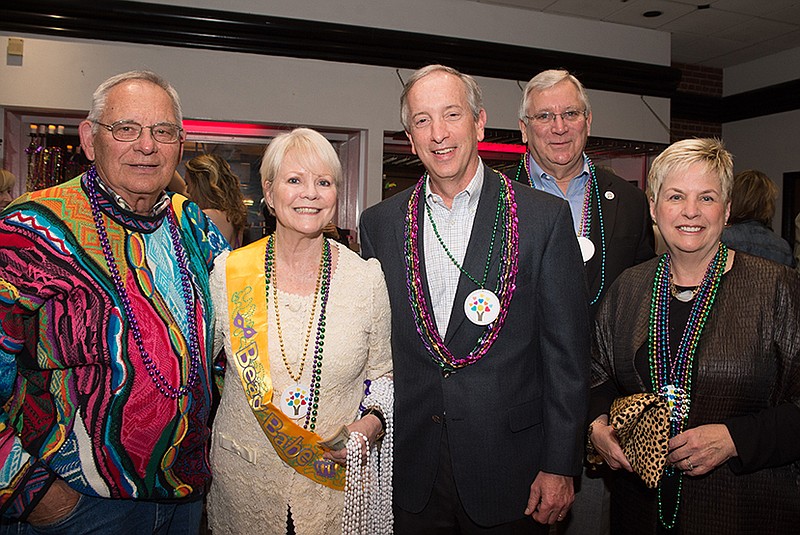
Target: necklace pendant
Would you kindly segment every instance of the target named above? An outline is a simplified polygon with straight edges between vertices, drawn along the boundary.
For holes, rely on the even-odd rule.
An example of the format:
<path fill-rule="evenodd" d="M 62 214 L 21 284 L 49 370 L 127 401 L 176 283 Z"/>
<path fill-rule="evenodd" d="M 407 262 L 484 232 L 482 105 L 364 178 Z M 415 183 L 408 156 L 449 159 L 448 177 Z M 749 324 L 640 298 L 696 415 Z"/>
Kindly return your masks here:
<path fill-rule="evenodd" d="M 699 287 L 696 287 L 692 289 L 679 290 L 672 284 L 671 290 L 673 297 L 682 302 L 686 303 L 690 301 L 694 298 L 698 291 Z"/>
<path fill-rule="evenodd" d="M 584 263 L 588 262 L 595 254 L 595 246 L 593 242 L 588 238 L 583 236 L 578 236 L 577 238 L 582 257 Z"/>
<path fill-rule="evenodd" d="M 482 327 L 496 320 L 500 312 L 500 302 L 496 294 L 489 290 L 485 289 L 477 289 L 469 294 L 464 303 L 464 310 L 467 317 L 471 322 Z"/>
<path fill-rule="evenodd" d="M 681 422 L 688 414 L 687 392 L 679 386 L 670 384 L 671 385 L 664 385 L 659 391 L 659 395 L 665 400 L 670 411 L 670 421 L 677 423 Z"/>
<path fill-rule="evenodd" d="M 289 385 L 283 392 L 280 399 L 282 412 L 290 418 L 295 420 L 305 418 L 309 410 L 310 396 L 310 390 L 305 386 L 298 382 Z"/>

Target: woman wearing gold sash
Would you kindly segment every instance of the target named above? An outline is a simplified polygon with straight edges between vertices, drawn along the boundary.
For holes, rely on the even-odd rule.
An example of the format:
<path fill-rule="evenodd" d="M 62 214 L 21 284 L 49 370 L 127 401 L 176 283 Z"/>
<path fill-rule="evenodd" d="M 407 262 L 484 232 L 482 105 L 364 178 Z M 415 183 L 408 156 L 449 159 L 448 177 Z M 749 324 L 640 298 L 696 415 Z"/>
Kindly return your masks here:
<path fill-rule="evenodd" d="M 336 152 L 323 136 L 307 128 L 276 136 L 266 150 L 261 168 L 262 186 L 270 210 L 277 217 L 276 233 L 217 260 L 211 284 L 217 318 L 217 336 L 224 344 L 227 356 L 226 382 L 214 426 L 211 460 L 214 476 L 208 503 L 210 525 L 215 535 L 253 533 L 312 535 L 366 530 L 371 533 L 391 533 L 391 450 L 393 389 L 391 384 L 390 315 L 388 295 L 380 265 L 376 260 L 365 261 L 344 246 L 323 237 L 323 228 L 333 218 L 342 171 Z"/>
<path fill-rule="evenodd" d="M 714 139 L 688 139 L 673 144 L 654 160 L 647 180 L 651 212 L 666 242 L 667 252 L 660 257 L 625 271 L 611 287 L 596 318 L 597 353 L 594 360 L 592 378 L 590 442 L 612 469 L 619 470 L 611 491 L 611 532 L 617 534 L 692 534 L 797 533 L 800 520 L 798 476 L 800 472 L 800 317 L 800 276 L 789 267 L 727 248 L 720 240 L 729 211 L 733 171 L 732 156 Z M 665 469 L 656 488 L 649 489 L 632 470 L 643 459 L 654 462 L 657 442 L 648 442 L 649 449 L 627 449 L 630 459 L 622 450 L 615 427 L 608 425 L 608 413 L 613 399 L 650 391 L 666 401 L 664 425 L 669 427 Z"/>

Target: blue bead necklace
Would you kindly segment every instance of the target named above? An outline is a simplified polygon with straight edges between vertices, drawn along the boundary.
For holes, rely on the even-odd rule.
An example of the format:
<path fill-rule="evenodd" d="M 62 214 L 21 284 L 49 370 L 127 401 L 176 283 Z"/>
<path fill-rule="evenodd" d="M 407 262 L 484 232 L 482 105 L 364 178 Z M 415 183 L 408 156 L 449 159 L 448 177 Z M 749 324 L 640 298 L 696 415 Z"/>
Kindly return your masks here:
<path fill-rule="evenodd" d="M 598 219 L 601 242 L 600 284 L 595 295 L 590 301 L 589 305 L 593 306 L 600 300 L 605 285 L 606 243 L 602 209 L 598 182 L 596 176 L 596 167 L 588 156 L 586 159 L 590 173 L 590 178 L 586 185 L 584 193 L 584 203 L 581 218 L 579 236 L 589 239 L 591 228 L 591 198 L 593 195 L 596 200 Z M 522 156 L 518 167 L 515 180 L 519 182 L 520 175 L 523 168 L 527 171 L 528 183 L 533 189 L 537 189 L 533 180 L 533 176 L 530 166 L 530 155 L 527 153 Z"/>

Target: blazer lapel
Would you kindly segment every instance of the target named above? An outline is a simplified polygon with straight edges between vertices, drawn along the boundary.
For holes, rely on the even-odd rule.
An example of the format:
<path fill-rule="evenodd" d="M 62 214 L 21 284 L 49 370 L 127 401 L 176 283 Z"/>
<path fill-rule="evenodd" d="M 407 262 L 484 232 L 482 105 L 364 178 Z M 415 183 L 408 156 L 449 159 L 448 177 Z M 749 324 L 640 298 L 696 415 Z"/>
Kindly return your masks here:
<path fill-rule="evenodd" d="M 463 265 L 464 270 L 480 281 L 483 277 L 486 266 L 498 202 L 500 181 L 499 176 L 484 164 L 484 180 Z M 464 312 L 464 302 L 469 294 L 477 288 L 474 282 L 462 273 L 459 280 L 446 335 L 444 341 L 449 348 L 455 335 L 464 329 L 475 328 L 479 333 L 482 328 L 468 321 Z M 499 266 L 503 229 L 498 228 L 489 265 L 486 287 L 493 290 L 496 286 Z M 463 337 L 466 352 L 471 351 L 478 337 L 469 334 Z M 455 348 L 450 349 L 458 356 L 464 356 L 460 352 L 456 353 Z"/>

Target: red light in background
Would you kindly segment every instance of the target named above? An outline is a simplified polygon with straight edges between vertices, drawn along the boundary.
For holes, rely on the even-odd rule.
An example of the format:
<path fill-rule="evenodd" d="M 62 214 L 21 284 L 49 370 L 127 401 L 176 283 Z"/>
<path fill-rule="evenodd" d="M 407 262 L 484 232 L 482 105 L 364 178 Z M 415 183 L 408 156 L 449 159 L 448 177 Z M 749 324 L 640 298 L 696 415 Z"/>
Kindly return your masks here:
<path fill-rule="evenodd" d="M 187 133 L 194 134 L 210 134 L 236 136 L 250 136 L 265 137 L 274 134 L 274 129 L 263 125 L 248 123 L 226 122 L 187 119 L 182 122 Z"/>
<path fill-rule="evenodd" d="M 478 150 L 482 152 L 509 153 L 522 154 L 526 152 L 526 146 L 519 144 L 489 143 L 491 142 L 478 142 Z"/>

